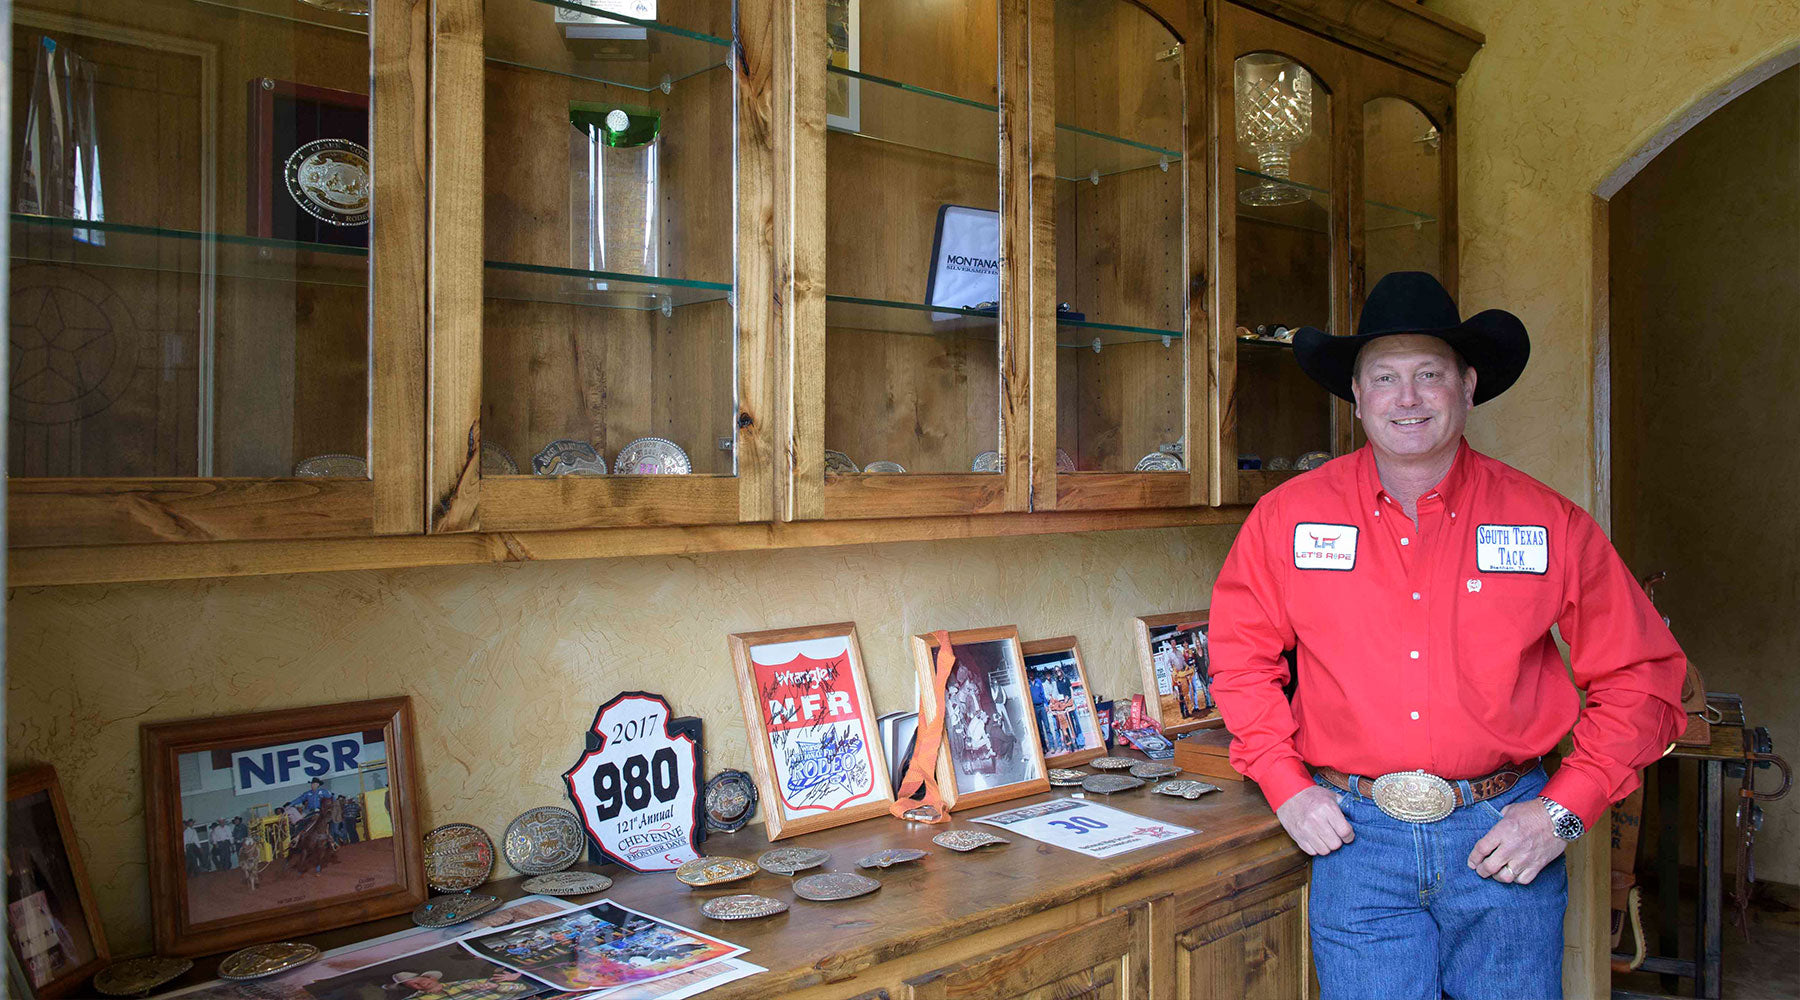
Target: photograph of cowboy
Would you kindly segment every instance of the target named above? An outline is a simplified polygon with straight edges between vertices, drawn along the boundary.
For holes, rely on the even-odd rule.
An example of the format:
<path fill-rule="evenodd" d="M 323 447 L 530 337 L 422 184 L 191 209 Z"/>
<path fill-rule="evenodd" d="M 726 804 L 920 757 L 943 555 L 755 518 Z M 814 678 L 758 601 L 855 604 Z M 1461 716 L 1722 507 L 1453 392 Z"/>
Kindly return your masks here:
<path fill-rule="evenodd" d="M 1102 737 L 1073 649 L 1025 655 L 1025 663 L 1041 741 L 1046 756 L 1055 756 L 1103 747 Z"/>
<path fill-rule="evenodd" d="M 1210 694 L 1210 669 L 1206 623 L 1183 623 L 1150 629 L 1150 644 L 1158 687 L 1167 720 L 1166 708 L 1174 707 L 1179 719 L 1198 719 L 1209 715 L 1214 707 Z"/>
<path fill-rule="evenodd" d="M 304 995 L 321 1000 L 506 1000 L 515 1000 L 554 992 L 547 986 L 511 969 L 498 967 L 453 943 L 412 952 L 401 958 L 365 966 L 349 972 L 306 982 Z"/>
<path fill-rule="evenodd" d="M 387 806 L 387 754 L 379 732 L 340 734 L 280 745 L 225 748 L 180 755 L 183 847 L 189 908 L 195 923 L 233 917 L 307 901 L 341 897 L 393 884 L 399 876 Z"/>

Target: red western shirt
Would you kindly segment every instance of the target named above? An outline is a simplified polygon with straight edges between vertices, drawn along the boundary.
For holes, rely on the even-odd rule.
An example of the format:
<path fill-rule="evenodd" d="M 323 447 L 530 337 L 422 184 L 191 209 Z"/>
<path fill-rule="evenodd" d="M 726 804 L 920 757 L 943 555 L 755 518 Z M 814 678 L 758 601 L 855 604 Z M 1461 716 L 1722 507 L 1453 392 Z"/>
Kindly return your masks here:
<path fill-rule="evenodd" d="M 1682 651 L 1596 522 L 1578 506 L 1542 484 L 1464 443 L 1444 480 L 1418 500 L 1416 524 L 1381 487 L 1372 450 L 1367 446 L 1279 487 L 1256 504 L 1233 546 L 1213 590 L 1210 632 L 1212 693 L 1234 738 L 1230 751 L 1232 765 L 1258 783 L 1273 808 L 1312 783 L 1307 764 L 1370 776 L 1418 768 L 1453 780 L 1477 777 L 1551 751 L 1572 728 L 1574 748 L 1542 793 L 1575 812 L 1591 831 L 1607 808 L 1638 786 L 1637 770 L 1660 756 L 1685 726 L 1679 693 L 1687 666 Z M 1294 648 L 1299 678 L 1291 700 L 1282 692 L 1291 675 L 1282 653 Z M 1573 683 L 1549 628 L 1554 624 L 1570 647 Z"/>

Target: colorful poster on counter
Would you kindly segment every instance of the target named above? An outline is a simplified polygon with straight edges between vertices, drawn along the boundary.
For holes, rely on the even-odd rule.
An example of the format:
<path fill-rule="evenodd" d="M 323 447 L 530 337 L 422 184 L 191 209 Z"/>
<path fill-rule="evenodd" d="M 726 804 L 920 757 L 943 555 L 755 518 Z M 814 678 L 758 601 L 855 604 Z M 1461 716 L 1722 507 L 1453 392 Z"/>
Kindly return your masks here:
<path fill-rule="evenodd" d="M 576 909 L 498 931 L 468 936 L 460 943 L 472 954 L 564 991 L 602 990 L 661 979 L 745 953 L 744 948 L 615 904 L 607 899 Z"/>

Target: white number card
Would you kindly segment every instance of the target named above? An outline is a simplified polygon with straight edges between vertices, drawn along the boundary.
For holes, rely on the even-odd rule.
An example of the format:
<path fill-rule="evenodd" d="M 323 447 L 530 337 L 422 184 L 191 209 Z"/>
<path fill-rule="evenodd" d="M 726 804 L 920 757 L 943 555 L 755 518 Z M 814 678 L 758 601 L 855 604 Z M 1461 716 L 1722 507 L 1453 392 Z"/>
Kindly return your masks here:
<path fill-rule="evenodd" d="M 975 822 L 996 826 L 1026 837 L 1098 858 L 1108 858 L 1144 847 L 1195 834 L 1195 830 L 1146 818 L 1080 799 L 1061 798 L 976 818 Z"/>
<path fill-rule="evenodd" d="M 638 872 L 669 871 L 699 856 L 697 836 L 701 828 L 697 744 L 692 736 L 672 730 L 668 703 L 661 696 L 639 692 L 625 692 L 600 708 L 587 741 L 589 748 L 564 777 L 568 793 L 591 839 L 609 859 Z"/>

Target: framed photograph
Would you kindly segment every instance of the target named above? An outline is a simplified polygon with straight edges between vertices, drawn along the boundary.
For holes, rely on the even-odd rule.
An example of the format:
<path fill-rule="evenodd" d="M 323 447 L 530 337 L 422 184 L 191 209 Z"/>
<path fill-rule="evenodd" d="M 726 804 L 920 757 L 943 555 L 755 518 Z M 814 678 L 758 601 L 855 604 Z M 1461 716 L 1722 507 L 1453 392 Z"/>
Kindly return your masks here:
<path fill-rule="evenodd" d="M 1207 631 L 1209 612 L 1203 610 L 1136 618 L 1139 656 L 1146 696 L 1146 710 L 1167 736 L 1199 728 L 1224 724 L 1210 697 L 1210 676 Z"/>
<path fill-rule="evenodd" d="M 53 767 L 44 765 L 8 775 L 5 857 L 7 888 L 7 933 L 13 967 L 35 997 L 62 997 L 80 989 L 94 973 L 109 964 L 109 953 L 66 805 Z"/>
<path fill-rule="evenodd" d="M 948 809 L 975 807 L 1049 790 L 1047 772 L 1016 627 L 1008 626 L 950 632 L 949 637 L 955 660 L 945 690 L 945 732 L 936 767 L 939 791 Z M 929 691 L 934 684 L 937 643 L 933 633 L 914 636 L 914 652 L 921 690 Z"/>
<path fill-rule="evenodd" d="M 143 726 L 141 736 L 154 936 L 158 954 L 193 956 L 361 922 L 410 910 L 427 897 L 415 787 L 415 758 L 410 700 L 403 697 Z"/>
<path fill-rule="evenodd" d="M 1115 739 L 1113 719 L 1114 709 L 1114 703 L 1111 699 L 1095 701 L 1096 715 L 1099 723 L 1102 739 L 1109 751 L 1113 748 Z"/>
<path fill-rule="evenodd" d="M 854 72 L 860 71 L 860 0 L 826 0 L 826 26 L 829 68 Z M 843 73 L 831 73 L 828 68 L 826 84 L 827 128 L 855 132 L 861 130 L 860 99 L 860 80 Z"/>
<path fill-rule="evenodd" d="M 729 635 L 729 640 L 750 741 L 751 757 L 763 803 L 766 834 L 771 841 L 886 814 L 894 799 L 855 625 L 849 622 Z"/>
<path fill-rule="evenodd" d="M 1099 718 L 1076 637 L 1066 636 L 1023 643 L 1021 647 L 1037 726 L 1039 730 L 1046 764 L 1050 767 L 1072 767 L 1106 754 L 1106 728 Z"/>
<path fill-rule="evenodd" d="M 254 236 L 366 248 L 373 193 L 373 176 L 369 150 L 369 95 L 265 78 L 249 80 L 249 143 L 248 216 Z"/>

